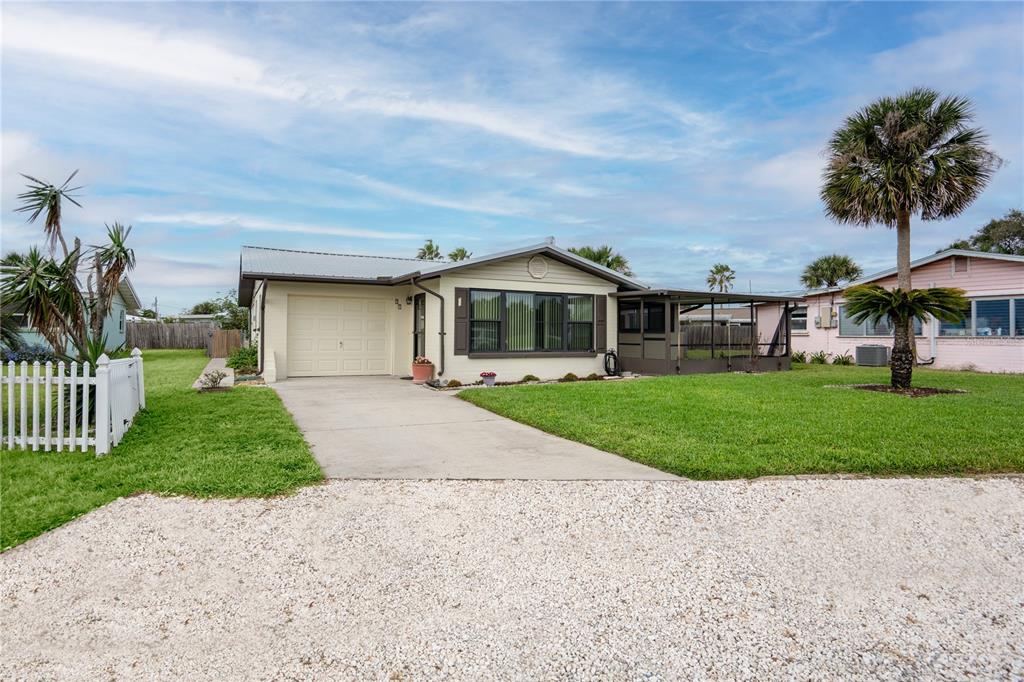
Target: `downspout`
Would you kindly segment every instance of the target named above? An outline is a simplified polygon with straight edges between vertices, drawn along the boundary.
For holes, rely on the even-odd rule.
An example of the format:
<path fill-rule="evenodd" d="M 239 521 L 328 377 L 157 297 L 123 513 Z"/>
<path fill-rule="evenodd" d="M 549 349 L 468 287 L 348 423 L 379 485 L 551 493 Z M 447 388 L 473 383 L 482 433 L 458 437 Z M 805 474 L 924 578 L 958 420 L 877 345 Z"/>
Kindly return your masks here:
<path fill-rule="evenodd" d="M 268 280 L 263 278 L 261 287 L 260 312 L 259 318 L 260 330 L 260 345 L 258 373 L 262 375 L 264 369 L 265 349 L 265 337 L 266 333 L 265 326 L 265 308 Z"/>
<path fill-rule="evenodd" d="M 928 339 L 932 352 L 932 356 L 926 360 L 918 360 L 918 365 L 935 365 L 935 357 L 939 351 L 939 343 L 937 334 L 939 326 L 939 322 L 934 315 L 928 315 Z M 934 288 L 936 283 L 932 282 L 928 286 Z"/>
<path fill-rule="evenodd" d="M 414 287 L 437 298 L 440 303 L 440 323 L 439 327 L 440 347 L 440 360 L 438 372 L 438 376 L 443 376 L 445 371 L 445 302 L 443 296 L 434 291 L 424 287 L 418 283 L 414 276 L 409 281 Z"/>

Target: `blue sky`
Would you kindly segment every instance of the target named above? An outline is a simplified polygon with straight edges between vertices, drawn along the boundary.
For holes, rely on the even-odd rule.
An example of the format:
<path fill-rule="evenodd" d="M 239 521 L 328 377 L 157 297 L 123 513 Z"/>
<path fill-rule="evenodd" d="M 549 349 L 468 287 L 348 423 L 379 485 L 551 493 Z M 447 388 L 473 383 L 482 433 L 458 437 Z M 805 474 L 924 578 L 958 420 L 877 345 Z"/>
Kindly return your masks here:
<path fill-rule="evenodd" d="M 792 290 L 804 263 L 835 250 L 852 255 L 868 270 L 891 267 L 896 236 L 887 228 L 857 229 L 828 222 L 817 198 L 823 144 L 844 116 L 875 98 L 918 85 L 969 96 L 1004 165 L 983 197 L 957 220 L 913 224 L 913 255 L 924 256 L 1024 202 L 1024 11 L 1020 3 L 371 4 L 4 4 L 2 10 L 2 247 L 6 251 L 37 241 L 38 230 L 13 211 L 22 172 L 58 181 L 79 167 L 84 209 L 67 210 L 65 228 L 89 241 L 99 240 L 104 222 L 129 222 L 140 265 L 132 278 L 146 302 L 159 295 L 163 312 L 173 312 L 235 285 L 240 244 L 409 256 L 425 238 L 480 254 L 554 237 L 560 246 L 609 243 L 627 255 L 641 280 L 664 285 L 701 286 L 709 265 L 724 260 L 737 271 L 737 289 Z"/>

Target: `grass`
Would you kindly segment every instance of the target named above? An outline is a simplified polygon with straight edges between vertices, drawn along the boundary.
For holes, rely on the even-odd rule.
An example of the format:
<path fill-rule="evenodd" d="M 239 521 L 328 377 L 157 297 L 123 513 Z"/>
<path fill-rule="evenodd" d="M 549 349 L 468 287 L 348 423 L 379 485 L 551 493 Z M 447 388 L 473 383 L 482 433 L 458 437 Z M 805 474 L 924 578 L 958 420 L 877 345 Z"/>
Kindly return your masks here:
<path fill-rule="evenodd" d="M 323 476 L 301 435 L 274 391 L 264 388 L 238 387 L 228 392 L 199 394 L 190 387 L 207 362 L 201 351 L 152 351 L 144 354 L 147 407 L 112 454 L 100 459 L 89 453 L 0 452 L 0 549 L 6 550 L 119 497 L 143 491 L 211 497 L 265 496 L 288 492 L 300 486 L 321 480 Z"/>
<path fill-rule="evenodd" d="M 830 387 L 835 384 L 888 383 L 888 370 L 858 367 L 800 366 L 791 371 L 756 374 L 723 373 L 613 382 L 523 386 L 461 392 L 460 397 L 479 406 L 562 437 L 587 444 L 672 473 L 696 479 L 723 479 L 795 474 L 850 473 L 877 475 L 949 475 L 1024 471 L 1024 431 L 1021 427 L 1024 401 L 1024 377 L 918 369 L 914 374 L 914 385 L 967 390 L 967 394 L 945 395 L 922 398 Z"/>

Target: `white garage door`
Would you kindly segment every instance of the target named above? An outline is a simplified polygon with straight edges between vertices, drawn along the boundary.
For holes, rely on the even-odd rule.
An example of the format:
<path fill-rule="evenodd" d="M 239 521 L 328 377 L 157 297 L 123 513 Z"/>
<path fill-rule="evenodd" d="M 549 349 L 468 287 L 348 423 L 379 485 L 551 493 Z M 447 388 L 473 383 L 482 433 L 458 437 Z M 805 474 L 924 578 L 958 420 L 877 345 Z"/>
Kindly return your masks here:
<path fill-rule="evenodd" d="M 369 298 L 290 296 L 288 303 L 288 322 L 287 363 L 289 376 L 319 376 L 389 374 L 388 354 L 389 350 L 386 300 Z"/>

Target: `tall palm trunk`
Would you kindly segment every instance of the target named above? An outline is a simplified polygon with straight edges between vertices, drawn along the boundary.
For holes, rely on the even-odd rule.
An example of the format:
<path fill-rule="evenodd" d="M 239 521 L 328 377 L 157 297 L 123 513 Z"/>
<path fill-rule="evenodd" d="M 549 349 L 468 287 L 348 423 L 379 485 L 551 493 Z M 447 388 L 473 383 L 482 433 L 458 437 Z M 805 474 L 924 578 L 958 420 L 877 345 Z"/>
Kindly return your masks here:
<path fill-rule="evenodd" d="M 909 318 L 903 322 L 893 321 L 895 335 L 891 361 L 891 385 L 895 388 L 905 389 L 911 386 L 913 367 L 915 358 L 912 344 L 913 334 L 912 329 L 913 319 Z M 897 287 L 906 292 L 911 291 L 910 238 L 910 210 L 901 210 L 897 217 Z"/>

